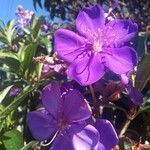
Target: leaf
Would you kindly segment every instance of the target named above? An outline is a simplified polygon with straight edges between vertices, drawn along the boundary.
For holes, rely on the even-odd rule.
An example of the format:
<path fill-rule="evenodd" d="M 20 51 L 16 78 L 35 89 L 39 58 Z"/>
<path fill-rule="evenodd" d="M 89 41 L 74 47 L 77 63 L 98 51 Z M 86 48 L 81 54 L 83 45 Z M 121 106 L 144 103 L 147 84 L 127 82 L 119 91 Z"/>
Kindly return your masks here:
<path fill-rule="evenodd" d="M 13 40 L 16 32 L 14 26 L 15 20 L 12 20 L 7 23 L 6 32 L 7 39 L 9 44 L 11 45 L 12 44 L 12 40 Z"/>
<path fill-rule="evenodd" d="M 143 107 L 139 110 L 139 113 L 148 112 L 150 112 L 150 105 Z"/>
<path fill-rule="evenodd" d="M 47 49 L 49 53 L 50 53 L 52 49 L 52 45 L 51 42 L 47 36 L 45 37 L 41 37 L 41 43 L 43 43 Z"/>
<path fill-rule="evenodd" d="M 17 97 L 15 97 L 13 102 L 6 107 L 0 114 L 0 124 L 10 113 L 11 112 L 17 108 L 20 104 L 22 101 L 23 103 L 23 101 L 28 95 L 28 94 L 36 88 L 36 86 L 32 87 L 33 86 L 28 86 L 25 88 L 24 89 Z"/>
<path fill-rule="evenodd" d="M 9 86 L 3 90 L 1 91 L 0 92 L 0 103 L 1 103 L 9 91 L 12 87 L 14 85 L 10 85 L 12 86 Z"/>
<path fill-rule="evenodd" d="M 4 28 L 5 26 L 5 22 L 4 24 L 3 20 L 0 19 L 0 23 Z"/>
<path fill-rule="evenodd" d="M 25 72 L 30 66 L 33 60 L 33 58 L 35 55 L 36 49 L 36 45 L 35 44 L 31 44 L 29 45 L 22 49 L 22 50 L 19 55 L 20 55 L 22 63 L 21 61 L 21 63 L 23 71 L 24 74 Z"/>
<path fill-rule="evenodd" d="M 33 5 L 36 11 L 36 9 L 37 3 L 38 5 L 42 10 L 42 5 L 41 0 L 33 0 Z"/>
<path fill-rule="evenodd" d="M 0 52 L 0 63 L 5 64 L 10 68 L 10 71 L 15 72 L 15 73 L 19 71 L 20 67 L 20 62 L 18 58 L 14 53 L 8 52 Z"/>
<path fill-rule="evenodd" d="M 43 63 L 40 63 L 36 64 L 36 73 L 39 80 L 41 77 L 43 65 Z"/>
<path fill-rule="evenodd" d="M 5 132 L 2 138 L 4 145 L 6 149 L 7 150 L 20 150 L 22 148 L 23 144 L 23 137 L 21 133 L 17 130 L 13 130 Z"/>
<path fill-rule="evenodd" d="M 37 81 L 38 79 L 38 82 L 41 78 L 42 71 L 43 63 L 41 63 L 33 62 L 30 66 L 28 70 L 28 74 L 27 78 L 31 80 L 29 81 Z"/>
<path fill-rule="evenodd" d="M 142 62 L 139 66 L 137 70 L 137 72 L 135 82 L 135 86 L 138 90 L 142 91 L 147 83 L 149 82 L 150 78 L 150 53 L 146 54 L 145 55 Z"/>
<path fill-rule="evenodd" d="M 38 19 L 37 21 L 35 17 L 34 16 L 31 24 L 31 28 L 33 33 L 32 32 L 34 39 L 37 39 L 38 35 L 39 36 L 41 25 L 44 24 L 45 20 L 46 19 L 42 16 L 38 18 Z"/>
<path fill-rule="evenodd" d="M 22 28 L 23 30 L 26 34 L 30 34 L 30 30 L 26 28 Z"/>
<path fill-rule="evenodd" d="M 32 141 L 30 142 L 21 149 L 22 150 L 32 150 L 30 149 L 34 147 L 34 145 L 35 145 L 39 142 L 37 141 Z"/>

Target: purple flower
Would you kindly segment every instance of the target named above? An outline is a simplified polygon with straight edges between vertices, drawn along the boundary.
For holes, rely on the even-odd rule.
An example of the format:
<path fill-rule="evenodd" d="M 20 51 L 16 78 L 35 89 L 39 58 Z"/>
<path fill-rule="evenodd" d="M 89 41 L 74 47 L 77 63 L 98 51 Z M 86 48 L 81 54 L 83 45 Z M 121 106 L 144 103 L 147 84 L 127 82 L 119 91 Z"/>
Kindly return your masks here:
<path fill-rule="evenodd" d="M 128 84 L 127 87 L 129 97 L 132 102 L 136 105 L 142 105 L 144 99 L 143 98 L 143 94 L 134 87 L 132 85 Z"/>
<path fill-rule="evenodd" d="M 132 69 L 137 63 L 137 58 L 136 53 L 133 48 L 125 45 L 130 39 L 134 37 L 138 29 L 137 25 L 130 20 L 116 19 L 107 23 L 104 17 L 104 11 L 98 4 L 90 8 L 83 8 L 79 13 L 76 20 L 76 26 L 78 33 L 73 32 L 66 29 L 60 29 L 56 31 L 55 36 L 55 49 L 61 58 L 68 62 L 69 62 L 68 74 L 69 78 L 74 79 L 82 85 L 88 85 L 93 83 L 99 80 L 104 74 L 107 67 L 112 71 L 117 74 L 124 74 Z"/>
<path fill-rule="evenodd" d="M 18 16 L 18 22 L 21 27 L 24 27 L 30 24 L 31 19 L 33 14 L 34 14 L 33 11 L 25 10 L 20 4 L 17 8 L 16 13 L 17 18 Z"/>
<path fill-rule="evenodd" d="M 82 150 L 89 150 L 93 149 L 98 146 L 99 138 L 99 134 L 97 130 L 91 125 L 89 125 L 85 124 L 85 120 L 89 118 L 91 115 L 91 110 L 88 104 L 81 94 L 76 90 L 74 89 L 62 93 L 58 84 L 54 83 L 48 85 L 43 89 L 42 94 L 42 101 L 47 113 L 34 111 L 29 113 L 28 116 L 28 125 L 31 131 L 34 138 L 41 141 L 50 139 L 53 137 L 55 137 L 54 141 L 52 145 L 52 149 L 57 150 L 79 150 L 82 146 Z"/>
<path fill-rule="evenodd" d="M 10 91 L 9 96 L 17 96 L 21 91 L 21 89 L 17 87 L 12 87 Z"/>
<path fill-rule="evenodd" d="M 41 29 L 43 32 L 47 32 L 49 30 L 49 26 L 47 24 L 43 24 L 42 26 L 41 24 Z"/>

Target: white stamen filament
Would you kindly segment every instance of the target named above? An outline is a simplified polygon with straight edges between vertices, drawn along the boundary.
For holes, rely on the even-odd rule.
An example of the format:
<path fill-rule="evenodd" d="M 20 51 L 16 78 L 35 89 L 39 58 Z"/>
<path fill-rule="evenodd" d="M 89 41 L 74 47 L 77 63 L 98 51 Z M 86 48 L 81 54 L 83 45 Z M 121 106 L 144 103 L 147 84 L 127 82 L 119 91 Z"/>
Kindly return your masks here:
<path fill-rule="evenodd" d="M 58 134 L 60 130 L 58 130 L 53 137 L 49 142 L 45 144 L 43 140 L 41 143 L 42 144 L 40 145 L 45 147 L 50 145 L 54 140 Z"/>

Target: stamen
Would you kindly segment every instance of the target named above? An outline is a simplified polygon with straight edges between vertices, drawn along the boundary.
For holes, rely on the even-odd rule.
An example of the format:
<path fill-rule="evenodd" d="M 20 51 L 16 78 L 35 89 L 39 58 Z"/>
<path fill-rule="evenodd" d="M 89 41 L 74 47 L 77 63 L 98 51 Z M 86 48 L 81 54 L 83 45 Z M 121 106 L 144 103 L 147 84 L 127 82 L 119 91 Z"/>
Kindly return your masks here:
<path fill-rule="evenodd" d="M 102 43 L 98 40 L 96 40 L 95 42 L 94 40 L 93 47 L 94 52 L 101 52 L 102 50 Z"/>
<path fill-rule="evenodd" d="M 41 146 L 44 146 L 45 147 L 50 145 L 54 140 L 58 134 L 60 130 L 58 130 L 53 137 L 48 143 L 44 143 L 44 141 L 41 142 Z"/>

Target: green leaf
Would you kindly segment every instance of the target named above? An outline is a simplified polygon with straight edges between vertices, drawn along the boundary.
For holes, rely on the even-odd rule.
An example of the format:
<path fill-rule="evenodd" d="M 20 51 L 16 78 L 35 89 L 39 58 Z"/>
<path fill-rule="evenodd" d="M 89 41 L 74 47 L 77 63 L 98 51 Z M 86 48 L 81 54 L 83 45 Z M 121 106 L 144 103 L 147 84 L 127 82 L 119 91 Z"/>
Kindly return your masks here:
<path fill-rule="evenodd" d="M 16 53 L 6 52 L 0 52 L 0 63 L 5 64 L 9 67 L 10 71 L 17 73 L 19 71 L 20 67 L 20 62 L 18 58 L 15 54 Z"/>
<path fill-rule="evenodd" d="M 8 44 L 8 42 L 5 36 L 0 35 L 0 42 L 5 43 L 3 44 Z"/>
<path fill-rule="evenodd" d="M 3 20 L 0 19 L 0 23 L 4 28 L 5 26 L 5 22 L 4 24 Z"/>
<path fill-rule="evenodd" d="M 32 141 L 30 142 L 21 149 L 22 150 L 31 150 L 34 146 L 34 145 L 38 144 L 38 141 Z"/>
<path fill-rule="evenodd" d="M 27 46 L 22 49 L 19 55 L 20 55 L 22 63 L 21 61 L 21 63 L 23 71 L 23 75 L 25 72 L 30 66 L 33 61 L 33 57 L 35 56 L 36 48 L 36 44 L 31 44 Z"/>
<path fill-rule="evenodd" d="M 9 45 L 13 44 L 12 43 L 12 41 L 14 38 L 16 31 L 14 27 L 15 20 L 12 20 L 8 22 L 6 29 L 6 34 Z"/>
<path fill-rule="evenodd" d="M 23 30 L 26 34 L 30 34 L 30 30 L 26 28 L 22 28 Z"/>
<path fill-rule="evenodd" d="M 43 64 L 44 63 L 39 63 L 37 64 L 36 65 L 36 73 L 39 80 L 41 77 L 42 70 Z"/>
<path fill-rule="evenodd" d="M 17 130 L 13 130 L 5 132 L 2 138 L 3 140 L 4 145 L 6 149 L 7 150 L 20 150 L 22 148 L 23 144 L 23 137 L 21 133 Z"/>
<path fill-rule="evenodd" d="M 142 107 L 139 112 L 140 113 L 146 112 L 150 112 L 150 105 L 147 105 L 149 106 Z"/>
<path fill-rule="evenodd" d="M 50 53 L 52 49 L 52 45 L 51 42 L 47 36 L 45 37 L 41 37 L 41 43 L 44 44 L 48 51 Z"/>
<path fill-rule="evenodd" d="M 37 39 L 38 35 L 39 36 L 41 25 L 44 24 L 45 20 L 45 19 L 42 15 L 39 19 L 38 17 L 38 21 L 34 16 L 31 24 L 31 30 L 33 31 L 32 35 L 33 34 L 34 39 Z"/>
<path fill-rule="evenodd" d="M 28 86 L 25 88 L 24 89 L 18 96 L 14 98 L 13 102 L 6 107 L 0 114 L 0 123 L 14 110 L 19 106 L 22 101 L 23 103 L 23 101 L 28 95 L 28 94 L 36 88 L 36 86 L 32 87 L 30 86 Z"/>
<path fill-rule="evenodd" d="M 10 85 L 12 86 L 9 86 L 3 90 L 1 91 L 0 92 L 0 103 L 1 103 L 9 91 L 12 87 L 14 85 Z"/>
<path fill-rule="evenodd" d="M 143 90 L 145 86 L 148 82 L 150 79 L 150 52 L 149 54 L 145 54 L 145 55 L 142 62 L 139 66 L 137 70 L 137 72 L 135 82 L 135 86 L 138 90 L 142 91 Z"/>

